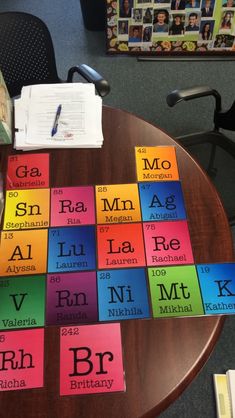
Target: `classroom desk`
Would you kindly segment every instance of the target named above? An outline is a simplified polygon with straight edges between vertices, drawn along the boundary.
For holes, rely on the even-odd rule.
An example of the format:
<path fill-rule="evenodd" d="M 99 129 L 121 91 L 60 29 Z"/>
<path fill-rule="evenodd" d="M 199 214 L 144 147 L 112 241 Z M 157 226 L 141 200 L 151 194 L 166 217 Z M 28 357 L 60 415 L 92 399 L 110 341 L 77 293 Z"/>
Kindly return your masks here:
<path fill-rule="evenodd" d="M 150 320 L 133 320 L 121 322 L 125 374 L 126 378 L 126 393 L 121 393 L 59 397 L 59 327 L 47 327 L 45 331 L 45 388 L 39 389 L 0 393 L 0 417 L 49 418 L 121 418 L 140 418 L 155 417 L 177 398 L 197 374 L 207 359 L 216 343 L 223 326 L 224 316 L 181 318 Z M 232 241 L 229 227 L 222 204 L 211 182 L 190 155 L 170 137 L 156 127 L 129 113 L 104 106 L 103 117 L 104 144 L 102 149 L 51 150 L 51 187 L 136 182 L 134 145 L 175 145 L 180 176 L 182 183 L 187 212 L 192 245 L 196 263 L 219 262 L 233 261 Z M 11 152 L 10 146 L 2 147 L 3 167 L 6 167 L 6 155 Z"/>

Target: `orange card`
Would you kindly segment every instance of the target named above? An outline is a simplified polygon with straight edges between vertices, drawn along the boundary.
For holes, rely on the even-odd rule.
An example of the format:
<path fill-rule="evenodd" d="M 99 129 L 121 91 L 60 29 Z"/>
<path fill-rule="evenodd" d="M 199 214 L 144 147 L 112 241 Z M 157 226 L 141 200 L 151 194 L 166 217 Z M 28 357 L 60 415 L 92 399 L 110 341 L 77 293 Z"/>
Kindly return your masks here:
<path fill-rule="evenodd" d="M 0 258 L 1 259 L 0 268 L 0 276 L 8 276 L 45 273 L 47 266 L 47 238 L 48 230 L 43 230 L 4 232 L 1 233 Z"/>
<path fill-rule="evenodd" d="M 135 151 L 137 174 L 137 181 L 167 181 L 178 180 L 179 178 L 178 168 L 177 164 L 175 146 L 153 146 L 151 147 L 135 147 Z"/>
<path fill-rule="evenodd" d="M 110 226 L 103 225 L 97 226 L 97 237 L 98 259 L 98 269 L 113 268 L 120 268 L 146 266 L 143 236 L 141 223 L 134 223 L 132 224 L 126 224 L 108 225 Z"/>
<path fill-rule="evenodd" d="M 138 188 L 137 184 L 115 184 L 117 185 L 96 186 L 96 199 L 97 221 L 98 224 L 107 223 L 105 224 L 115 223 L 134 222 L 141 221 L 141 215 L 139 197 Z"/>

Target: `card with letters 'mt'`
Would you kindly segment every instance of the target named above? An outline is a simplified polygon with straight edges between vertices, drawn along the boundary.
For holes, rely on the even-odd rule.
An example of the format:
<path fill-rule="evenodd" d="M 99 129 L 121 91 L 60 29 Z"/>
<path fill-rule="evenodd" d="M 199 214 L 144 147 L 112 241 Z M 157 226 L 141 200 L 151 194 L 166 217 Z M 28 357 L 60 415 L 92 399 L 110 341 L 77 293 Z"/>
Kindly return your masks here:
<path fill-rule="evenodd" d="M 39 388 L 43 387 L 44 354 L 44 328 L 38 328 L 40 329 L 25 330 L 6 332 L 1 332 L 0 335 L 0 391 L 4 391 L 21 390 L 33 388 Z"/>
<path fill-rule="evenodd" d="M 49 154 L 35 154 L 25 155 L 12 155 L 8 157 L 8 163 L 6 183 L 6 190 L 37 188 L 45 188 L 49 187 Z"/>
<path fill-rule="evenodd" d="M 60 395 L 77 395 L 106 392 L 121 392 L 125 390 L 124 373 L 123 369 L 122 348 L 120 326 L 119 322 L 110 324 L 88 325 L 61 328 L 60 333 Z"/>

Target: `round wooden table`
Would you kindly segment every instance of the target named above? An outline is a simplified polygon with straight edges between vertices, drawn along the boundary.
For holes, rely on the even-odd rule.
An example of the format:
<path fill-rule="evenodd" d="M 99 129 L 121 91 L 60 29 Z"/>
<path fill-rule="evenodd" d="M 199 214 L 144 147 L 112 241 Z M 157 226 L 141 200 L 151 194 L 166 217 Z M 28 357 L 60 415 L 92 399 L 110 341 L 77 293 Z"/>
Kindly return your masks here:
<path fill-rule="evenodd" d="M 176 399 L 197 374 L 209 356 L 220 334 L 225 319 L 221 316 L 201 317 L 121 321 L 126 388 L 126 393 L 117 393 L 59 397 L 59 327 L 46 327 L 45 332 L 45 386 L 41 389 L 20 391 L 0 392 L 1 409 L 0 417 L 49 418 L 140 418 L 155 417 Z M 104 144 L 102 149 L 70 149 L 50 151 L 51 187 L 66 186 L 116 184 L 136 182 L 135 154 L 134 146 L 175 145 L 178 164 L 184 195 L 195 263 L 210 263 L 233 261 L 232 239 L 226 216 L 220 200 L 211 182 L 191 156 L 168 135 L 156 127 L 129 113 L 104 106 L 103 113 L 103 122 Z M 4 146 L 2 150 L 2 167 L 6 169 L 6 155 L 12 152 L 11 147 Z"/>

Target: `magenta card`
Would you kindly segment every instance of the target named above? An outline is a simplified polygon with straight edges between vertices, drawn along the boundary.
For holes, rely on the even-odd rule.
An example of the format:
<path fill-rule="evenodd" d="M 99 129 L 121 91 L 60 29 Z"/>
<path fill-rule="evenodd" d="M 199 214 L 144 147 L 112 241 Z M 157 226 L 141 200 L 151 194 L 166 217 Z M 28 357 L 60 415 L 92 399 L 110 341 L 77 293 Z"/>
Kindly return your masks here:
<path fill-rule="evenodd" d="M 89 224 L 95 224 L 95 213 L 94 194 L 94 190 L 93 186 L 81 186 L 77 187 L 51 188 L 51 226 L 69 226 Z"/>
<path fill-rule="evenodd" d="M 68 324 L 98 322 L 97 292 L 96 277 L 96 271 L 90 271 L 88 272 L 79 272 L 59 274 L 51 274 L 47 275 L 47 308 L 46 321 L 48 325 L 63 325 Z"/>
<path fill-rule="evenodd" d="M 106 392 L 119 392 L 125 390 L 120 326 L 119 322 L 110 324 L 86 325 L 81 326 L 65 327 L 61 328 L 60 337 L 60 395 L 77 395 Z"/>
<path fill-rule="evenodd" d="M 154 265 L 158 266 L 163 265 L 194 264 L 194 262 L 190 239 L 187 221 L 174 221 L 172 222 L 147 222 L 143 224 L 145 245 L 147 261 L 148 266 Z"/>
<path fill-rule="evenodd" d="M 16 331 L 0 332 L 0 391 L 19 390 L 43 387 L 44 353 L 44 331 L 43 327 L 38 329 L 24 330 Z"/>

